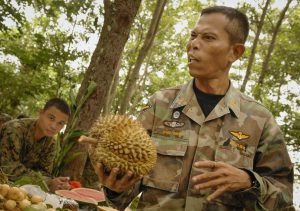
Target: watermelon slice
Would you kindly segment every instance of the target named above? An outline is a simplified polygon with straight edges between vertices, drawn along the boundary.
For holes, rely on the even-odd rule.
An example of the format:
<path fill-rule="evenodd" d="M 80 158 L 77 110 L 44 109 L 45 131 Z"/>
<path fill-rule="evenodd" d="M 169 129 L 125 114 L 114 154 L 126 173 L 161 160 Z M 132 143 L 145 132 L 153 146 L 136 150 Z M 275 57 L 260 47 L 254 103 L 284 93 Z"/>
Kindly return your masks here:
<path fill-rule="evenodd" d="M 97 205 L 98 203 L 94 198 L 88 197 L 72 191 L 66 190 L 56 190 L 55 193 L 56 194 L 63 197 L 75 200 L 76 201 L 87 203 L 93 204 Z"/>
<path fill-rule="evenodd" d="M 100 202 L 105 201 L 105 197 L 103 192 L 102 191 L 94 190 L 96 189 L 84 188 L 75 188 L 70 191 L 80 195 L 87 197 L 92 198 L 98 202 Z"/>

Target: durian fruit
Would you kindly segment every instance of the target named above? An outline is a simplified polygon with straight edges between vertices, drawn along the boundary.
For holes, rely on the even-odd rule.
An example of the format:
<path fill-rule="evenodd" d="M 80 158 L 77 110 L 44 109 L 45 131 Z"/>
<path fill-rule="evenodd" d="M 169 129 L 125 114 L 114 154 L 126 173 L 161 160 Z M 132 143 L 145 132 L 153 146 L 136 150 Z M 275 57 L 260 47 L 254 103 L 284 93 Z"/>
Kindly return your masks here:
<path fill-rule="evenodd" d="M 106 172 L 110 172 L 111 169 L 115 167 L 119 168 L 119 175 L 122 175 L 129 170 L 135 175 L 144 175 L 148 174 L 155 164 L 157 159 L 156 148 L 154 144 L 141 123 L 125 115 L 109 115 L 104 117 L 101 117 L 94 123 L 89 132 L 89 136 L 96 139 L 99 142 L 94 146 L 90 147 L 89 151 L 90 159 L 94 162 L 99 162 L 103 164 Z"/>

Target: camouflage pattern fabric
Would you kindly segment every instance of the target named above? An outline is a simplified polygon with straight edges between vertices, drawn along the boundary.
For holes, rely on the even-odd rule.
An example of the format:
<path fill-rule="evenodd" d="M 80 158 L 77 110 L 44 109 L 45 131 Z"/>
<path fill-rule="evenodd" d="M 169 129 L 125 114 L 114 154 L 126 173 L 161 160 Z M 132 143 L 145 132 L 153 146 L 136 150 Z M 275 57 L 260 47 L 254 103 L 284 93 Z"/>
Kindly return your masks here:
<path fill-rule="evenodd" d="M 14 119 L 12 117 L 5 113 L 0 113 L 0 128 L 1 126 L 1 125 L 8 121 Z"/>
<path fill-rule="evenodd" d="M 39 171 L 45 176 L 50 176 L 53 166 L 53 162 L 55 154 L 55 146 L 54 139 L 48 137 L 44 137 L 38 141 L 34 141 L 34 134 L 36 123 L 36 119 L 25 118 L 27 119 L 20 119 L 12 120 L 4 124 L 1 129 L 0 134 L 0 166 L 10 181 L 14 181 L 21 176 L 28 175 L 34 171 Z"/>
<path fill-rule="evenodd" d="M 139 192 L 143 192 L 138 206 L 138 210 L 172 211 L 177 210 L 194 211 L 192 210 L 205 211 L 264 210 L 295 210 L 292 204 L 293 168 L 282 134 L 272 115 L 265 107 L 236 90 L 231 86 L 223 99 L 219 102 L 211 113 L 205 118 L 198 103 L 192 87 L 192 80 L 186 85 L 181 87 L 162 90 L 152 96 L 148 105 L 141 114 L 139 118 L 152 137 L 157 146 L 158 154 L 157 164 L 152 172 L 144 177 L 140 184 L 136 184 L 131 190 L 118 195 L 112 194 L 106 189 L 107 202 L 122 211 Z M 191 165 L 196 161 L 200 160 L 222 161 L 233 165 L 239 168 L 252 172 L 259 183 L 259 187 L 233 193 L 225 193 L 214 201 L 208 202 L 205 198 L 214 190 L 206 189 L 197 194 L 191 193 L 191 177 L 209 170 L 195 168 Z"/>
<path fill-rule="evenodd" d="M 4 172 L 3 172 L 1 168 L 0 169 L 0 184 L 7 184 L 8 183 L 8 179 Z"/>

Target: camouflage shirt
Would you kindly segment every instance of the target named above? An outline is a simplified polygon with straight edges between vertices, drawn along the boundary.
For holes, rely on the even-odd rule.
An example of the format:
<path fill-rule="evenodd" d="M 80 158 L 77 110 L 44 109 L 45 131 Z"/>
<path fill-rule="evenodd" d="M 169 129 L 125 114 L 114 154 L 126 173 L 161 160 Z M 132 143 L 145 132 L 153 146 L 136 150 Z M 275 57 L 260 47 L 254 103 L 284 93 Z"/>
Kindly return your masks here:
<path fill-rule="evenodd" d="M 12 120 L 12 117 L 5 113 L 0 113 L 0 127 L 1 129 L 1 125 L 10 120 Z"/>
<path fill-rule="evenodd" d="M 140 115 L 140 119 L 150 134 L 157 147 L 158 156 L 157 163 L 153 171 L 131 189 L 119 195 L 112 194 L 106 189 L 107 202 L 120 209 L 125 208 L 138 193 L 142 192 L 137 210 L 181 210 L 190 211 L 197 210 L 201 211 L 266 210 L 294 210 L 292 205 L 293 167 L 282 134 L 271 113 L 262 105 L 238 91 L 231 86 L 226 94 L 206 118 L 202 112 L 195 95 L 192 80 L 185 86 L 167 89 L 157 92 L 151 97 L 149 105 Z M 209 189 L 203 190 L 196 194 L 191 192 L 192 185 L 191 178 L 196 175 L 209 170 L 205 169 L 194 168 L 191 164 L 200 160 L 222 161 L 247 171 L 254 176 L 259 185 L 246 190 L 232 193 L 225 193 L 213 201 L 209 202 L 205 199 L 213 190 Z"/>
<path fill-rule="evenodd" d="M 53 161 L 55 154 L 55 144 L 54 139 L 48 137 L 44 137 L 37 141 L 34 141 L 34 135 L 36 124 L 36 119 L 31 119 L 28 118 L 24 119 L 20 119 L 12 120 L 4 124 L 1 129 L 0 134 L 0 165 L 3 170 L 8 176 L 9 180 L 14 181 L 20 176 L 26 175 L 32 173 L 32 171 L 39 171 L 45 176 L 50 176 L 52 169 L 53 165 Z"/>

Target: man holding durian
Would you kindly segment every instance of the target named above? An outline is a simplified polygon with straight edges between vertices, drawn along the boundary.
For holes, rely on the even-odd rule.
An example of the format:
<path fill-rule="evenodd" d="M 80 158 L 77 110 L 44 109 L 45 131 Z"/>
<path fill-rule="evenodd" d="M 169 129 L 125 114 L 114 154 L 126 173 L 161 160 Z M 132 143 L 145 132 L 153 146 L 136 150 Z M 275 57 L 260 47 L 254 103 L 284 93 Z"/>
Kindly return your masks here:
<path fill-rule="evenodd" d="M 237 210 L 294 210 L 292 197 L 293 175 L 293 167 L 281 132 L 271 113 L 262 105 L 235 89 L 230 81 L 229 72 L 232 64 L 242 56 L 245 50 L 245 43 L 249 29 L 249 24 L 246 15 L 233 8 L 220 6 L 214 6 L 203 10 L 198 21 L 192 30 L 190 38 L 187 44 L 187 52 L 189 73 L 194 78 L 186 84 L 180 87 L 166 89 L 157 92 L 151 97 L 147 106 L 141 113 L 139 120 L 147 130 L 156 146 L 157 154 L 157 162 L 152 171 L 146 175 L 136 175 L 129 171 L 125 174 L 119 175 L 119 168 L 113 168 L 109 173 L 105 172 L 105 166 L 100 163 L 94 164 L 95 170 L 104 188 L 107 202 L 112 206 L 123 211 L 137 195 L 142 192 L 139 201 L 138 210 L 184 210 L 188 211 L 197 210 L 210 210 L 214 211 Z"/>

